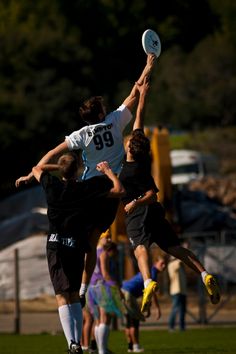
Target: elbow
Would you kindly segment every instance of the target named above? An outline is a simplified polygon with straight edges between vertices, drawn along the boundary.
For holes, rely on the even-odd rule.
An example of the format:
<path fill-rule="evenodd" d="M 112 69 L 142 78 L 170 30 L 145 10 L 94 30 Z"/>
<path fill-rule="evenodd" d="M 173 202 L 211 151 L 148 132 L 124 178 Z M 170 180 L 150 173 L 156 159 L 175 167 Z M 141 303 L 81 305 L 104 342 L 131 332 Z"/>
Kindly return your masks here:
<path fill-rule="evenodd" d="M 125 196 L 126 192 L 127 191 L 123 188 L 125 187 L 116 187 L 118 188 L 113 188 L 108 195 L 109 198 L 120 198 L 124 196 Z"/>

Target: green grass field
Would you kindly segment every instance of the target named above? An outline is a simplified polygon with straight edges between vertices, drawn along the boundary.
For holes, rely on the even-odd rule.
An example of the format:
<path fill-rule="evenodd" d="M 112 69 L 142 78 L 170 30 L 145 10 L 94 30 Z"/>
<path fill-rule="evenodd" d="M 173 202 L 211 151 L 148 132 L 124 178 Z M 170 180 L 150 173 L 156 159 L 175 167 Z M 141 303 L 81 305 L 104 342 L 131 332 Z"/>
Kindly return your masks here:
<path fill-rule="evenodd" d="M 140 341 L 145 350 L 145 354 L 223 354 L 227 353 L 232 354 L 236 354 L 236 327 L 220 327 L 210 328 L 209 327 L 198 329 L 190 329 L 185 332 L 178 332 L 170 333 L 166 330 L 158 330 L 154 331 L 150 330 L 141 331 L 140 336 Z M 52 335 L 48 334 L 34 335 L 22 335 L 0 334 L 0 354 L 60 354 L 66 353 L 66 343 L 63 335 Z M 124 333 L 123 331 L 112 331 L 110 335 L 109 344 L 109 348 L 116 354 L 127 353 L 127 348 Z"/>

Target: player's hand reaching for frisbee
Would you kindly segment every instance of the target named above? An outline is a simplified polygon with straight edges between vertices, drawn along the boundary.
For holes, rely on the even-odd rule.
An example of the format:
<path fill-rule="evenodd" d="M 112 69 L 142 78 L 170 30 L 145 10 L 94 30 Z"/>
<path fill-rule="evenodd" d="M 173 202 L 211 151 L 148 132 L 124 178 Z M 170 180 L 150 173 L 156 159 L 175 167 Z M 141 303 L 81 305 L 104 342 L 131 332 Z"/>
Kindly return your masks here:
<path fill-rule="evenodd" d="M 149 79 L 155 63 L 156 61 L 156 56 L 153 54 L 148 54 L 147 57 L 147 62 L 144 70 L 142 75 L 141 76 L 137 82 L 136 80 L 136 86 L 139 86 L 143 84 L 144 78 L 148 78 Z"/>
<path fill-rule="evenodd" d="M 147 64 L 151 69 L 154 65 L 156 60 L 156 58 L 155 54 L 148 54 L 147 57 Z"/>

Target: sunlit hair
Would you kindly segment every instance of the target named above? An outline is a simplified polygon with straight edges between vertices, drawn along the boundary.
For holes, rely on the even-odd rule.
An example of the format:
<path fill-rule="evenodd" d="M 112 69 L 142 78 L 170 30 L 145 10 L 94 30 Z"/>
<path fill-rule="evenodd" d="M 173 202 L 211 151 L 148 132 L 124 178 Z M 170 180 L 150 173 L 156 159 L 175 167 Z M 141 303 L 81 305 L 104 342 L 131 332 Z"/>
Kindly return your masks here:
<path fill-rule="evenodd" d="M 79 161 L 78 156 L 74 153 L 66 153 L 68 154 L 64 154 L 58 159 L 59 171 L 60 173 L 63 178 L 68 179 L 75 177 L 77 174 L 79 166 Z"/>
<path fill-rule="evenodd" d="M 79 109 L 79 113 L 82 120 L 86 123 L 91 124 L 95 124 L 99 122 L 100 121 L 99 116 L 99 114 L 103 114 L 104 113 L 103 104 L 103 100 L 102 96 L 94 96 L 87 100 L 83 102 L 83 103 Z"/>
<path fill-rule="evenodd" d="M 131 137 L 129 141 L 129 150 L 132 156 L 135 161 L 145 160 L 148 157 L 150 157 L 150 142 L 149 140 L 145 135 L 142 129 L 137 129 L 133 131 Z"/>
<path fill-rule="evenodd" d="M 111 238 L 111 234 L 110 229 L 108 229 L 100 235 L 100 239 L 105 238 Z"/>

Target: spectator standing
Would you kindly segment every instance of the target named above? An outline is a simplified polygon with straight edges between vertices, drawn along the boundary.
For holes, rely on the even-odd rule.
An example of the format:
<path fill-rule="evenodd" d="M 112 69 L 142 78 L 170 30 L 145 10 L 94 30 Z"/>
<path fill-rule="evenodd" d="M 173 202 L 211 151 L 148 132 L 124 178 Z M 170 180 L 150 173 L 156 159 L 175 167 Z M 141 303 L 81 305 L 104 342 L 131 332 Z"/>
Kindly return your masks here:
<path fill-rule="evenodd" d="M 171 296 L 172 302 L 172 306 L 168 321 L 169 331 L 175 331 L 176 319 L 178 315 L 179 318 L 179 329 L 183 332 L 186 328 L 186 324 L 185 319 L 186 313 L 187 291 L 187 280 L 185 266 L 181 260 L 173 257 L 171 257 L 170 261 L 167 268 L 170 282 L 169 287 L 169 291 Z"/>

